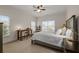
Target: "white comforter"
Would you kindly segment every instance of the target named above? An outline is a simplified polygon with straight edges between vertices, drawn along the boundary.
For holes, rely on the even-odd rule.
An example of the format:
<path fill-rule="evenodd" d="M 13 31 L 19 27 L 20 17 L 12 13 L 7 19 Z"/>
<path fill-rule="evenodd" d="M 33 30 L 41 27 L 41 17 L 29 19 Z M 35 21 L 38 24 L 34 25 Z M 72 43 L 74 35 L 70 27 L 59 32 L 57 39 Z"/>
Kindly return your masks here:
<path fill-rule="evenodd" d="M 64 35 L 63 38 L 61 35 L 57 35 L 53 33 L 49 32 L 37 32 L 39 33 L 35 33 L 32 38 L 34 39 L 32 40 L 37 40 L 48 43 L 49 44 L 55 45 L 56 46 L 60 46 L 61 48 L 62 44 Z"/>
<path fill-rule="evenodd" d="M 68 39 L 72 39 L 72 37 L 65 36 L 61 35 L 54 34 L 53 32 L 37 32 L 39 33 L 35 33 L 32 37 L 33 40 L 37 40 L 48 43 L 49 44 L 57 46 L 62 47 L 63 39 L 64 38 Z M 71 42 L 67 42 L 70 48 L 73 48 L 73 43 Z"/>

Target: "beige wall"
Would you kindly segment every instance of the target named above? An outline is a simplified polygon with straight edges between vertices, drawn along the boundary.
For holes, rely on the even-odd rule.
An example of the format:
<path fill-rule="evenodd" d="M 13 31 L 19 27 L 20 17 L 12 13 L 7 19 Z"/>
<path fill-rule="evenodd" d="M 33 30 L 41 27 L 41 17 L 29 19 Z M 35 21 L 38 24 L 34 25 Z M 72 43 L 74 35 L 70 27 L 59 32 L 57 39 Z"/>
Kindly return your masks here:
<path fill-rule="evenodd" d="M 20 25 L 21 26 L 24 28 L 30 27 L 30 22 L 33 18 L 33 17 L 29 15 L 30 14 L 24 12 L 21 10 L 16 9 L 9 6 L 0 6 L 0 15 L 6 15 L 10 17 L 10 35 L 9 36 L 4 38 L 3 41 L 3 43 L 6 43 L 11 41 L 16 40 L 16 26 Z"/>
<path fill-rule="evenodd" d="M 71 17 L 72 15 L 76 15 L 79 16 L 79 5 L 70 5 L 72 6 L 68 6 L 67 9 L 67 18 L 66 16 L 67 19 Z"/>
<path fill-rule="evenodd" d="M 55 20 L 56 26 L 56 30 L 60 28 L 62 25 L 63 24 L 65 23 L 66 17 L 66 11 L 63 11 L 55 14 L 47 15 L 44 16 L 39 18 L 38 23 L 39 24 L 41 24 L 42 21 L 49 20 Z"/>

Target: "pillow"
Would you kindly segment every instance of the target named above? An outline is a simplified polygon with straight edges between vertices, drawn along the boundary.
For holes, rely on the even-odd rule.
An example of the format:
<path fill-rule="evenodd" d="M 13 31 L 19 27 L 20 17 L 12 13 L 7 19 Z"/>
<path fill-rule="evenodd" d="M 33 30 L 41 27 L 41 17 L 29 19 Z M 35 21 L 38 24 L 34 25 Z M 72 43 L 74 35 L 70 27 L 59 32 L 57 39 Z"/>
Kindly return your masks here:
<path fill-rule="evenodd" d="M 66 36 L 71 37 L 73 37 L 73 33 L 71 29 L 67 29 L 66 34 Z"/>
<path fill-rule="evenodd" d="M 62 29 L 58 29 L 56 33 L 56 34 L 61 35 L 62 33 Z"/>
<path fill-rule="evenodd" d="M 65 35 L 66 31 L 66 27 L 63 27 L 62 30 L 62 35 Z"/>
<path fill-rule="evenodd" d="M 66 27 L 64 27 L 60 29 L 56 32 L 56 34 L 61 35 L 65 35 L 66 31 Z"/>
<path fill-rule="evenodd" d="M 73 40 L 73 33 L 71 29 L 67 29 L 66 34 L 66 36 L 72 38 L 69 40 Z M 71 49 L 73 48 L 73 42 L 72 42 L 68 40 L 66 40 L 67 47 Z"/>

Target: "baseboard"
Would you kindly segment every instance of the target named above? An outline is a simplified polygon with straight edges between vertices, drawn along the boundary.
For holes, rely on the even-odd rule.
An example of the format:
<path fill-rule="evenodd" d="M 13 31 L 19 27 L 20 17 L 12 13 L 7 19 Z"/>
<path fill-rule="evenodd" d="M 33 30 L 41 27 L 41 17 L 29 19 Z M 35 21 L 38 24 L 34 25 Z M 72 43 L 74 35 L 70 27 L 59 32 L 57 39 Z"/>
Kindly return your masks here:
<path fill-rule="evenodd" d="M 16 40 L 11 40 L 13 41 L 10 41 L 2 44 L 5 44 L 3 45 L 7 44 L 18 41 Z"/>

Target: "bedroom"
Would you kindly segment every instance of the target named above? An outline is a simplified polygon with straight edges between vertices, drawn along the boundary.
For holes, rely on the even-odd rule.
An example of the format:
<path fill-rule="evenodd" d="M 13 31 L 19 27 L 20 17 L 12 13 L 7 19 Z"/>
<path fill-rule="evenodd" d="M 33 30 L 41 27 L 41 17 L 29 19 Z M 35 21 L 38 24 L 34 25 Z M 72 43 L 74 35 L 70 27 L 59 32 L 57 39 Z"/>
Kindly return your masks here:
<path fill-rule="evenodd" d="M 62 5 L 46 5 L 42 6 L 47 10 L 39 12 L 33 10 L 37 10 L 36 7 L 38 6 L 33 7 L 33 5 L 17 5 L 11 6 L 13 5 L 9 6 L 11 5 L 7 6 L 9 5 L 3 5 L 5 6 L 0 6 L 0 16 L 9 20 L 10 21 L 6 21 L 9 22 L 8 29 L 9 30 L 8 34 L 9 32 L 8 36 L 4 37 L 3 38 L 3 52 L 6 53 L 15 52 L 13 53 L 23 52 L 27 53 L 28 52 L 35 52 L 33 53 L 39 52 L 43 52 L 41 53 L 45 52 L 49 52 L 47 53 L 52 52 L 52 53 L 55 52 L 60 52 L 60 51 L 51 49 L 38 45 L 33 45 L 33 43 L 31 47 L 31 43 L 29 37 L 27 37 L 21 41 L 17 40 L 17 35 L 16 31 L 20 29 L 21 30 L 23 30 L 27 28 L 32 28 L 32 32 L 34 36 L 34 31 L 37 30 L 36 33 L 39 33 L 40 30 L 39 29 L 42 25 L 43 29 L 41 30 L 45 31 L 49 30 L 49 32 L 53 32 L 52 33 L 57 31 L 64 23 L 65 25 L 66 20 L 73 16 L 74 15 L 79 16 L 79 7 L 78 5 L 72 6 L 68 6 L 64 5 L 60 6 Z M 34 27 L 38 26 L 38 29 Z M 6 17 L 7 16 L 9 17 Z M 31 38 L 32 40 L 32 37 Z"/>

